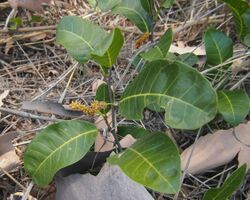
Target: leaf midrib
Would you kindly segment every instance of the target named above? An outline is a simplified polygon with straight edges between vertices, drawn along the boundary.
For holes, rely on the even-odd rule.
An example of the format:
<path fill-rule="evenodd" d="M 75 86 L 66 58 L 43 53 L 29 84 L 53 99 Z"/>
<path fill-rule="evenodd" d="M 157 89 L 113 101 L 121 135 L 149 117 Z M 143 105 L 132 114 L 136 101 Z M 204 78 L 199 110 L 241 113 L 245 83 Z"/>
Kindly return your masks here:
<path fill-rule="evenodd" d="M 40 169 L 44 164 L 45 162 L 46 164 L 46 161 L 56 153 L 62 148 L 66 145 L 70 143 L 74 140 L 77 140 L 78 138 L 88 134 L 90 134 L 98 131 L 96 130 L 92 130 L 90 131 L 84 132 L 70 139 L 69 140 L 58 147 L 47 156 L 41 163 L 37 168 L 33 174 L 34 177 Z"/>
<path fill-rule="evenodd" d="M 85 43 L 86 43 L 87 46 L 93 51 L 95 51 L 94 47 L 92 47 L 90 43 L 86 41 L 83 37 L 81 37 L 73 32 L 71 31 L 70 31 L 63 29 L 64 30 L 59 30 L 59 32 L 65 32 L 69 34 L 71 34 L 76 37 L 83 41 Z"/>
<path fill-rule="evenodd" d="M 220 190 L 213 198 L 212 200 L 214 200 L 218 199 L 219 196 L 224 193 L 224 191 L 228 188 L 230 188 L 230 183 L 228 187 L 228 184 L 225 185 L 223 185 L 223 186 L 219 188 L 215 188 L 215 189 Z M 229 182 L 231 183 L 234 182 L 235 179 L 237 179 L 237 177 L 233 177 L 235 178 Z M 227 196 L 227 199 L 229 196 L 231 195 Z"/>
<path fill-rule="evenodd" d="M 230 100 L 227 95 L 223 92 L 220 93 L 225 97 L 225 98 L 228 102 L 230 108 L 233 114 L 234 122 L 236 121 L 235 113 L 233 107 L 233 106 Z"/>
<path fill-rule="evenodd" d="M 123 98 L 120 102 L 121 103 L 130 99 L 142 96 L 159 96 L 171 98 L 177 101 L 183 102 L 182 103 L 194 108 L 198 110 L 206 115 L 207 115 L 207 113 L 203 111 L 203 110 L 198 107 L 196 107 L 193 105 L 187 102 L 182 100 L 175 97 L 164 94 L 156 93 L 143 93 L 139 94 L 133 95 Z"/>
<path fill-rule="evenodd" d="M 236 9 L 232 6 L 230 5 L 232 4 L 227 4 L 233 11 L 237 16 L 238 14 L 238 18 L 240 22 L 240 31 L 239 34 L 241 38 L 244 28 L 243 21 L 240 14 L 237 9 Z"/>
<path fill-rule="evenodd" d="M 174 193 L 178 192 L 175 190 L 175 189 L 170 183 L 161 173 L 152 163 L 139 152 L 136 150 L 130 147 L 131 148 L 127 149 L 132 151 L 141 157 L 154 171 L 167 183 Z"/>
<path fill-rule="evenodd" d="M 146 22 L 140 13 L 130 8 L 122 6 L 118 6 L 118 8 L 123 8 L 121 9 L 129 10 L 135 13 L 140 17 L 143 22 L 143 24 L 144 24 L 146 28 L 146 32 L 149 32 L 149 30 Z"/>
<path fill-rule="evenodd" d="M 220 62 L 221 63 L 223 63 L 223 59 L 221 53 L 221 51 L 219 50 L 221 50 L 218 45 L 212 34 L 210 32 L 210 36 L 215 46 L 215 47 L 217 50 Z"/>

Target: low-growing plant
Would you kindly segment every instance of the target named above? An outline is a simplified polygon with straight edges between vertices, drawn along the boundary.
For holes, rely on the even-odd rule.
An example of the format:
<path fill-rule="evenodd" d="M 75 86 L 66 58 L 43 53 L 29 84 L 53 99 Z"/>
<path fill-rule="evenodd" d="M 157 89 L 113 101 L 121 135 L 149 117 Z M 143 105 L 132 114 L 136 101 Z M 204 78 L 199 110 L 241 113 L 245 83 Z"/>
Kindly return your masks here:
<path fill-rule="evenodd" d="M 92 115 L 98 114 L 106 118 L 110 109 L 114 118 L 117 108 L 119 114 L 129 120 L 142 120 L 145 107 L 155 111 L 165 112 L 165 123 L 172 128 L 184 130 L 197 130 L 211 121 L 220 113 L 226 122 L 233 126 L 239 125 L 249 113 L 250 105 L 249 97 L 244 90 L 228 90 L 221 82 L 221 75 L 218 75 L 219 69 L 225 68 L 230 71 L 230 60 L 233 55 L 233 42 L 226 34 L 213 28 L 208 28 L 204 36 L 204 42 L 207 59 L 204 71 L 199 71 L 193 67 L 198 59 L 192 54 L 173 56 L 168 52 L 173 39 L 173 32 L 169 28 L 153 47 L 146 50 L 139 55 L 139 59 L 143 60 L 145 64 L 133 81 L 128 85 L 120 98 L 112 91 L 110 80 L 98 88 L 96 100 L 90 107 L 75 103 L 70 106 Z M 127 127 L 134 131 L 137 142 L 126 150 L 122 150 L 117 137 L 116 127 L 108 125 L 108 132 L 112 132 L 116 139 L 115 144 L 119 150 L 117 154 L 108 158 L 110 164 L 118 165 L 128 177 L 149 188 L 162 193 L 175 194 L 181 189 L 181 167 L 179 151 L 175 143 L 163 132 L 148 133 L 150 131 L 137 127 Z M 24 167 L 35 183 L 42 186 L 49 184 L 57 171 L 80 160 L 91 148 L 99 131 L 94 124 L 81 120 L 70 120 L 55 123 L 50 125 L 37 135 L 28 146 L 24 155 Z M 58 43 L 65 47 L 68 53 L 79 63 L 83 64 L 90 60 L 98 63 L 105 80 L 109 80 L 112 75 L 112 67 L 116 62 L 124 41 L 122 31 L 117 27 L 109 33 L 99 26 L 89 21 L 76 16 L 67 16 L 62 18 L 57 27 L 56 35 Z M 133 22 L 143 32 L 147 32 L 153 36 L 153 28 L 154 11 L 152 7 L 154 1 L 146 0 L 101 0 L 95 5 L 103 11 L 111 10 L 113 14 L 121 14 Z M 245 6 L 238 8 L 234 1 L 224 0 L 233 11 L 240 39 L 248 42 L 250 25 L 246 19 L 249 12 L 249 5 L 244 1 L 239 1 Z M 174 1 L 163 1 L 162 7 L 170 7 Z M 205 195 L 207 200 L 211 192 Z"/>

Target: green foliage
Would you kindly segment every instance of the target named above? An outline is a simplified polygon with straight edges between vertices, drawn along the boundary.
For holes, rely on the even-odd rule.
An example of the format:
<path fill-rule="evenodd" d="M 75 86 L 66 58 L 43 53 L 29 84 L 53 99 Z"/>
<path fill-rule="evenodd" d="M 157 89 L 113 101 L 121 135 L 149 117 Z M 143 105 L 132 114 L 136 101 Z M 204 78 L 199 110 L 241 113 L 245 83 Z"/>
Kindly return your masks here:
<path fill-rule="evenodd" d="M 245 92 L 246 91 L 239 90 L 237 91 L 219 91 L 218 94 L 218 109 L 219 111 L 227 122 L 232 125 L 235 126 L 242 122 L 249 113 L 250 105 L 250 100 L 248 96 Z"/>
<path fill-rule="evenodd" d="M 219 31 L 213 28 L 211 28 L 206 31 L 204 38 L 206 53 L 207 59 L 207 63 L 211 65 L 217 65 L 222 63 L 231 57 L 232 57 L 233 53 L 233 43 L 231 39 L 222 32 Z"/>
<path fill-rule="evenodd" d="M 178 60 L 179 59 L 183 62 L 191 66 L 194 66 L 198 61 L 198 57 L 193 53 L 184 53 L 186 54 L 182 54 L 178 56 Z"/>
<path fill-rule="evenodd" d="M 123 45 L 123 36 L 120 30 L 121 29 L 116 28 L 112 33 L 112 42 L 108 49 L 106 50 L 104 55 L 98 55 L 92 54 L 92 59 L 94 60 L 101 65 L 102 69 L 105 73 L 107 72 L 107 68 L 108 68 L 112 67 L 113 63 L 114 65 L 116 61 L 121 49 Z"/>
<path fill-rule="evenodd" d="M 152 30 L 152 20 L 148 12 L 150 8 L 149 8 L 147 4 L 150 1 L 146 0 L 99 0 L 98 2 L 98 6 L 102 11 L 106 11 L 111 10 L 113 14 L 118 14 L 123 16 L 127 18 L 131 21 L 143 32 L 151 32 Z"/>
<path fill-rule="evenodd" d="M 140 0 L 141 4 L 145 11 L 146 10 L 148 13 L 149 14 L 151 14 L 151 0 Z"/>
<path fill-rule="evenodd" d="M 222 187 L 218 188 L 213 188 L 208 190 L 205 194 L 203 198 L 203 200 L 228 200 L 231 195 L 232 195 L 234 191 L 238 189 L 242 183 L 247 172 L 247 167 L 245 163 L 243 166 L 242 166 L 234 172 L 233 173 L 225 182 Z"/>
<path fill-rule="evenodd" d="M 126 89 L 123 94 L 120 103 L 119 112 L 128 119 L 142 119 L 143 115 L 142 114 L 144 108 L 151 104 L 156 104 L 165 109 L 165 120 L 168 125 L 174 128 L 185 129 L 197 129 L 214 118 L 217 111 L 217 97 L 216 93 L 207 80 L 198 72 L 182 62 L 177 61 L 172 63 L 164 60 L 159 60 L 148 63 L 142 71 Z"/>
<path fill-rule="evenodd" d="M 111 10 L 120 3 L 121 3 L 122 0 L 97 0 L 98 2 L 98 7 L 104 12 Z"/>
<path fill-rule="evenodd" d="M 41 16 L 37 15 L 33 15 L 31 18 L 30 23 L 38 23 L 43 21 L 45 19 Z"/>
<path fill-rule="evenodd" d="M 97 0 L 87 0 L 87 2 L 91 5 L 89 6 L 95 7 L 97 2 Z"/>
<path fill-rule="evenodd" d="M 57 42 L 65 47 L 70 55 L 78 61 L 78 62 L 83 63 L 90 59 L 94 60 L 100 64 L 102 68 L 111 67 L 116 61 L 118 55 L 123 45 L 123 38 L 122 34 L 120 30 L 116 28 L 110 33 L 108 33 L 99 27 L 99 26 L 92 23 L 79 17 L 73 16 L 65 16 L 59 23 L 57 29 Z"/>
<path fill-rule="evenodd" d="M 122 15 L 129 19 L 131 21 L 143 32 L 151 32 L 152 30 L 152 20 L 151 18 L 141 4 L 141 0 L 122 0 L 122 2 L 112 9 L 112 12 L 116 14 Z"/>
<path fill-rule="evenodd" d="M 173 5 L 174 1 L 175 0 L 165 0 L 162 4 L 163 7 L 165 8 L 169 8 Z"/>
<path fill-rule="evenodd" d="M 198 61 L 197 56 L 191 53 L 176 56 L 175 54 L 168 52 L 173 39 L 172 29 L 168 29 L 155 46 L 144 53 L 137 53 L 137 60 L 145 60 L 146 64 L 137 77 L 130 83 L 121 96 L 119 104 L 119 113 L 129 120 L 139 120 L 143 118 L 143 112 L 146 107 L 157 112 L 165 112 L 165 122 L 172 128 L 195 130 L 201 127 L 212 120 L 219 111 L 227 122 L 235 126 L 244 120 L 250 109 L 250 99 L 244 91 L 220 91 L 216 93 L 207 79 L 200 74 L 197 70 L 192 68 Z M 174 194 L 180 190 L 180 157 L 177 147 L 166 134 L 159 132 L 152 134 L 147 130 L 134 126 L 123 126 L 118 128 L 117 134 L 123 136 L 130 134 L 138 139 L 134 145 L 123 152 L 108 159 L 110 163 L 119 165 L 122 170 L 132 179 L 145 186 L 159 192 Z M 98 131 L 94 125 L 83 121 L 63 121 L 49 126 L 36 136 L 27 148 L 24 155 L 24 165 L 27 172 L 38 185 L 47 185 L 52 179 L 55 173 L 60 169 L 76 162 L 84 156 L 93 144 Z M 76 16 L 68 16 L 62 18 L 58 25 L 56 34 L 57 42 L 65 47 L 70 55 L 77 61 L 82 64 L 92 59 L 99 64 L 104 75 L 108 78 L 108 71 L 116 62 L 124 41 L 121 31 L 117 27 L 109 33 L 97 25 Z M 88 0 L 92 6 L 97 6 L 103 11 L 111 11 L 115 14 L 123 15 L 131 21 L 143 32 L 153 32 L 151 0 Z M 208 65 L 219 65 L 233 56 L 233 41 L 223 33 L 213 28 L 206 30 L 204 38 Z M 244 1 L 224 0 L 233 12 L 236 20 L 237 31 L 246 44 L 250 45 L 250 13 L 249 4 Z M 246 166 L 243 166 L 232 175 L 221 188 L 209 190 L 204 197 L 204 200 L 212 199 L 217 200 L 227 199 L 240 184 L 245 174 Z M 110 85 L 102 84 L 97 90 L 95 100 L 107 102 L 108 107 L 101 111 L 102 115 L 107 113 L 114 104 L 115 95 L 110 91 Z M 162 6 L 169 9 L 175 0 L 164 0 Z"/>
<path fill-rule="evenodd" d="M 98 101 L 102 101 L 107 103 L 108 104 L 110 104 L 114 102 L 114 96 L 112 92 L 112 100 L 110 100 L 109 91 L 108 85 L 106 83 L 102 83 L 104 84 L 101 84 L 98 88 L 96 92 L 96 97 L 94 98 Z M 101 110 L 102 113 L 105 114 L 112 108 L 110 107 L 112 106 L 108 105 L 106 109 Z"/>
<path fill-rule="evenodd" d="M 141 56 L 143 58 L 148 61 L 158 60 L 161 59 L 165 59 L 172 42 L 173 36 L 172 30 L 170 27 L 161 38 L 155 47 L 154 47 L 150 49 L 146 53 L 142 53 Z"/>
<path fill-rule="evenodd" d="M 124 137 L 129 134 L 133 136 L 135 138 L 141 138 L 149 134 L 150 132 L 148 130 L 141 127 L 129 125 L 125 126 L 118 126 L 118 129 L 117 134 Z"/>
<path fill-rule="evenodd" d="M 234 16 L 236 27 L 239 37 L 244 41 L 246 36 L 250 34 L 250 4 L 244 0 L 236 0 L 238 1 L 232 0 L 222 0 L 225 2 L 232 12 Z"/>
<path fill-rule="evenodd" d="M 119 165 L 123 172 L 127 175 L 132 179 L 141 184 L 156 191 L 164 193 L 174 194 L 178 192 L 180 188 L 180 158 L 179 153 L 177 148 L 170 138 L 166 134 L 161 132 L 158 132 L 154 134 L 150 134 L 143 138 L 138 140 L 136 143 L 119 155 L 113 156 L 108 159 L 109 163 Z"/>
<path fill-rule="evenodd" d="M 250 46 L 250 34 L 247 34 L 244 39 L 244 43 L 245 45 Z"/>
<path fill-rule="evenodd" d="M 15 30 L 20 27 L 23 23 L 22 19 L 18 17 L 14 18 L 11 18 L 10 21 L 10 25 L 9 29 L 11 30 Z"/>
<path fill-rule="evenodd" d="M 76 162 L 82 158 L 88 151 L 93 144 L 98 131 L 95 126 L 87 122 L 78 120 L 80 121 L 64 121 L 50 125 L 38 134 L 32 141 L 28 146 L 24 154 L 24 166 L 26 171 L 32 178 L 35 183 L 41 186 L 47 185 L 52 179 L 55 173 L 60 169 Z"/>

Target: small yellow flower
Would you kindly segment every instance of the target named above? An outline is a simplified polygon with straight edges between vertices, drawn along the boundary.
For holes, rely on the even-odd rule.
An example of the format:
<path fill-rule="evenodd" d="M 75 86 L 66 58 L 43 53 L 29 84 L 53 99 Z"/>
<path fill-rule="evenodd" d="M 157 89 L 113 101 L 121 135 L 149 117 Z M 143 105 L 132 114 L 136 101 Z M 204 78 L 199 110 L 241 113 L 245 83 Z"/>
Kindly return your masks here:
<path fill-rule="evenodd" d="M 90 116 L 94 116 L 96 114 L 101 110 L 106 108 L 107 107 L 107 103 L 106 102 L 96 101 L 92 102 L 90 106 L 87 106 L 75 101 L 73 102 L 69 105 L 70 107 L 71 108 L 76 110 L 81 111 L 85 113 Z"/>
<path fill-rule="evenodd" d="M 150 34 L 147 32 L 143 33 L 136 41 L 135 44 L 135 48 L 138 49 L 142 46 L 142 44 L 146 42 L 148 39 Z"/>
<path fill-rule="evenodd" d="M 107 107 L 107 103 L 102 101 L 95 101 L 91 103 L 91 107 L 95 110 L 98 110 L 99 111 L 106 108 Z"/>

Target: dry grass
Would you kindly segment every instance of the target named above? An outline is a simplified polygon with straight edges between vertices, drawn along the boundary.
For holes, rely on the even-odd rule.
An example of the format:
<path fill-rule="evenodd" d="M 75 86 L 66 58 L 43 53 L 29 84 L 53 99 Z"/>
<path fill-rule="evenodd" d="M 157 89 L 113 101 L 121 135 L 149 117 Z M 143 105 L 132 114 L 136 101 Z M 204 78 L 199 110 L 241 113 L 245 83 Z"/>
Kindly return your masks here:
<path fill-rule="evenodd" d="M 76 0 L 54 1 L 53 5 L 46 8 L 43 22 L 28 24 L 33 13 L 19 9 L 18 15 L 23 19 L 24 24 L 18 31 L 6 32 L 2 29 L 6 18 L 10 10 L 7 3 L 0 2 L 0 93 L 6 90 L 11 92 L 4 101 L 4 107 L 19 111 L 23 101 L 40 100 L 49 100 L 57 102 L 61 99 L 65 105 L 73 100 L 77 100 L 89 103 L 93 98 L 91 87 L 92 83 L 101 76 L 98 66 L 91 62 L 77 67 L 74 72 L 75 63 L 62 47 L 55 43 L 55 27 L 61 17 L 67 15 L 78 15 L 93 21 L 108 29 L 118 26 L 124 31 L 126 40 L 119 60 L 113 71 L 113 82 L 118 94 L 123 92 L 125 86 L 137 72 L 132 66 L 129 59 L 138 51 L 134 46 L 139 34 L 138 30 L 129 22 L 122 17 L 111 16 L 107 13 L 99 13 L 90 8 L 84 1 Z M 217 0 L 188 1 L 182 0 L 177 0 L 175 6 L 169 10 L 160 12 L 156 27 L 156 39 L 169 27 L 173 27 L 177 31 L 175 35 L 175 43 L 179 45 L 200 46 L 202 42 L 202 36 L 207 27 L 212 26 L 219 27 L 226 32 L 238 43 L 234 30 L 230 12 Z M 32 119 L 5 113 L 0 120 L 0 128 L 1 134 L 14 132 L 19 135 L 13 142 L 17 153 L 21 157 L 26 144 L 30 142 L 35 133 L 52 122 L 46 120 Z M 195 200 L 201 199 L 204 193 L 208 188 L 220 186 L 226 178 L 228 173 L 232 171 L 237 163 L 233 162 L 225 166 L 197 176 L 190 176 L 185 179 L 182 190 L 178 199 L 186 199 Z M 29 187 L 31 180 L 26 174 L 21 163 L 18 168 L 9 173 L 19 184 L 15 183 L 7 174 L 0 175 L 0 199 L 19 199 L 12 196 L 15 192 L 23 192 L 21 185 L 25 188 Z M 230 77 L 230 82 L 225 86 L 229 88 L 239 85 L 246 88 L 250 95 L 249 79 L 246 69 L 236 75 L 226 70 L 223 77 Z M 163 121 L 161 115 L 154 113 L 148 113 L 145 120 L 138 122 L 131 122 L 147 127 L 152 130 L 161 129 L 166 130 Z M 33 187 L 31 194 L 39 200 L 54 199 L 55 186 L 53 182 L 48 188 Z M 196 133 L 181 133 L 172 129 L 173 135 L 182 149 L 195 141 Z M 249 182 L 246 178 L 244 185 L 233 199 L 246 199 L 249 188 Z M 64 92 L 71 73 L 75 74 L 64 97 Z M 156 199 L 173 199 L 173 196 L 165 196 L 153 193 Z M 222 128 L 220 120 L 209 128 L 214 129 Z M 48 119 L 53 117 L 48 114 L 33 112 L 38 116 L 44 115 Z M 237 49 L 242 55 L 243 47 L 239 46 Z M 128 123 L 122 119 L 118 119 L 123 123 Z"/>

